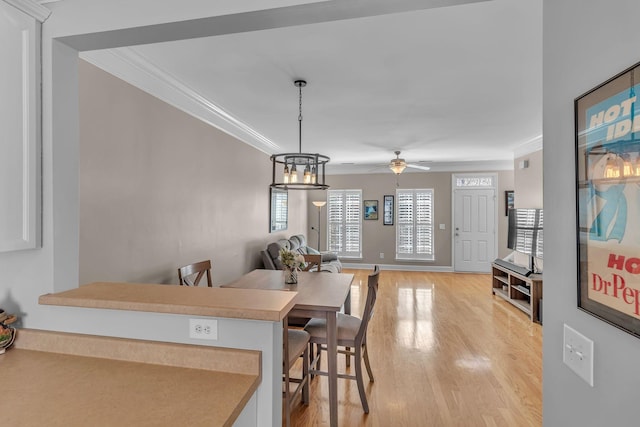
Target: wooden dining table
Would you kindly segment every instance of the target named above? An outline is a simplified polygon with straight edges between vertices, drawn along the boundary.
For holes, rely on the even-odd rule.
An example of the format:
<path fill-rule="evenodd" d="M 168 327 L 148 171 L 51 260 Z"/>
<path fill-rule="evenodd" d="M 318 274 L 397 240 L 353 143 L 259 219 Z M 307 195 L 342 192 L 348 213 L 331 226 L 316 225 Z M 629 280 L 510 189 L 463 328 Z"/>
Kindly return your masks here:
<path fill-rule="evenodd" d="M 329 392 L 330 424 L 333 427 L 338 427 L 337 368 L 337 313 L 344 307 L 345 314 L 350 314 L 351 307 L 351 284 L 354 278 L 353 274 L 317 272 L 299 272 L 298 277 L 298 284 L 285 284 L 282 271 L 257 269 L 222 287 L 254 289 L 288 291 L 293 291 L 297 292 L 292 310 L 289 312 L 289 316 L 307 318 L 325 318 L 327 323 L 327 349 Z"/>

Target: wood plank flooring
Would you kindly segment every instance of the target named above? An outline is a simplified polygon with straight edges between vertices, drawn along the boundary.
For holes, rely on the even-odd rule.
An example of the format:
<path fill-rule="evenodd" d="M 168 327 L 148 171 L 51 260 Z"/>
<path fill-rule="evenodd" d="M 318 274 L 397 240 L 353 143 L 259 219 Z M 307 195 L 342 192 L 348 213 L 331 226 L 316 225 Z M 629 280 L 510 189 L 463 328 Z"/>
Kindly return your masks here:
<path fill-rule="evenodd" d="M 476 426 L 542 426 L 542 327 L 532 323 L 526 315 L 500 298 L 492 296 L 490 274 L 404 272 L 383 270 L 380 277 L 378 298 L 368 334 L 369 352 L 375 382 L 368 382 L 364 368 L 370 414 L 363 414 L 355 381 L 338 379 L 339 416 L 340 426 L 418 426 L 422 427 L 457 426 L 469 427 Z M 312 380 L 310 406 L 298 405 L 292 413 L 292 426 L 329 426 L 327 378 L 318 376 Z M 344 270 L 356 275 L 352 288 L 352 314 L 361 315 L 364 306 L 368 270 Z M 347 371 L 342 355 L 338 360 L 341 371 L 354 372 L 353 364 Z"/>

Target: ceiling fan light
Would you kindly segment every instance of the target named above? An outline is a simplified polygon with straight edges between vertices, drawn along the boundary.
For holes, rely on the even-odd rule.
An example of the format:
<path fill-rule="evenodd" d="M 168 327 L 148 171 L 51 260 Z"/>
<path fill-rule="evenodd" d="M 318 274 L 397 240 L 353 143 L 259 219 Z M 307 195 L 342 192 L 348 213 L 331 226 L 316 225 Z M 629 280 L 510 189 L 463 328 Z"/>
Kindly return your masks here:
<path fill-rule="evenodd" d="M 405 159 L 401 159 L 397 158 L 399 159 L 394 159 L 390 162 L 389 167 L 394 173 L 399 175 L 403 172 L 406 167 L 406 162 L 403 160 Z"/>
<path fill-rule="evenodd" d="M 399 158 L 400 153 L 399 149 L 393 153 L 396 154 L 396 158 L 391 160 L 390 165 L 389 163 L 389 168 L 397 175 L 401 174 L 407 166 L 407 164 L 405 160 L 401 158 Z"/>

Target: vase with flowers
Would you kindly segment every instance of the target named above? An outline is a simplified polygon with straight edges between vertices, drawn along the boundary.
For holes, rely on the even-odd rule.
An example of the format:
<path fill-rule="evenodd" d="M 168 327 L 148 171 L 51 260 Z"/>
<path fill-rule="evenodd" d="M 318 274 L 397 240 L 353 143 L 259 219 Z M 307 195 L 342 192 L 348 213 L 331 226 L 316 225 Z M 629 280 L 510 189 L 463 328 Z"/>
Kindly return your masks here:
<path fill-rule="evenodd" d="M 305 260 L 303 255 L 286 249 L 287 248 L 282 248 L 279 253 L 279 257 L 283 265 L 284 280 L 286 284 L 298 284 L 298 272 L 305 267 Z"/>

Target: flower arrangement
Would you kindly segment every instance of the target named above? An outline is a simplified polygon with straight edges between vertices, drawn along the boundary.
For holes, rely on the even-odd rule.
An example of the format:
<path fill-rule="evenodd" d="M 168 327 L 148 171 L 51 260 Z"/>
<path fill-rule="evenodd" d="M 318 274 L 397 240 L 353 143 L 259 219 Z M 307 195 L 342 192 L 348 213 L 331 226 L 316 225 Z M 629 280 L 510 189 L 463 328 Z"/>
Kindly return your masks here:
<path fill-rule="evenodd" d="M 282 248 L 279 253 L 279 257 L 283 265 L 284 280 L 286 284 L 296 284 L 298 281 L 298 271 L 302 270 L 305 266 L 305 260 L 303 255 L 298 253 L 293 252 L 284 248 Z"/>
<path fill-rule="evenodd" d="M 279 257 L 283 265 L 290 269 L 300 270 L 305 267 L 305 260 L 303 255 L 286 249 L 282 248 L 279 253 Z"/>

